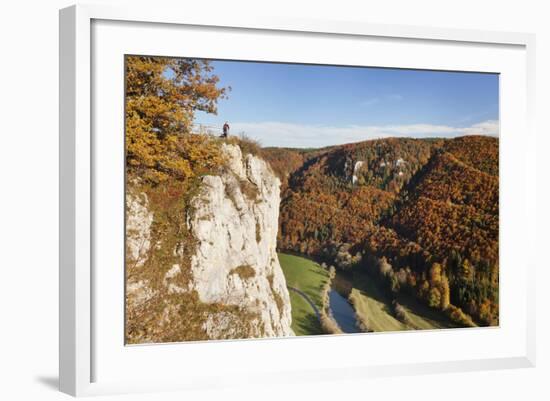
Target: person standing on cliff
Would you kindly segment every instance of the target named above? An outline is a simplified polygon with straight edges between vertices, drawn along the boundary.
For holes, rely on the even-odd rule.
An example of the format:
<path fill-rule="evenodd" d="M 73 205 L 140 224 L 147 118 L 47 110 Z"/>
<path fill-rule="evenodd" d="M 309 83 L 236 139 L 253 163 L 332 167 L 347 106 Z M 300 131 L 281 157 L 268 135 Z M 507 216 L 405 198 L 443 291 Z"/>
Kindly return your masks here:
<path fill-rule="evenodd" d="M 223 138 L 227 138 L 229 131 L 230 127 L 227 120 L 223 126 L 223 132 L 221 137 Z"/>

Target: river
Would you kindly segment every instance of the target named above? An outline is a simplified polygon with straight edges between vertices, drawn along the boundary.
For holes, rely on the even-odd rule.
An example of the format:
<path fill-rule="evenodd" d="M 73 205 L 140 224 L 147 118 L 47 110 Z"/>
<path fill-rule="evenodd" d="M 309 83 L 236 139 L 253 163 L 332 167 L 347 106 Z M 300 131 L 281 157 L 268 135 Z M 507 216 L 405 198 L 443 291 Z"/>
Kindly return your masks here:
<path fill-rule="evenodd" d="M 353 281 L 350 273 L 342 272 L 337 270 L 336 275 L 332 281 L 329 293 L 329 303 L 330 313 L 338 325 L 344 333 L 357 333 L 361 331 L 357 328 L 355 311 L 348 300 L 349 295 L 353 287 Z M 291 251 L 286 250 L 281 254 L 286 254 L 305 259 L 315 264 L 319 268 L 319 262 L 312 258 L 306 255 Z M 290 290 L 296 292 L 310 303 L 319 317 L 319 312 L 316 307 L 308 296 L 298 288 L 289 285 Z"/>
<path fill-rule="evenodd" d="M 357 320 L 355 312 L 348 300 L 348 298 L 352 288 L 352 282 L 351 278 L 348 274 L 337 271 L 335 278 L 333 279 L 331 289 L 329 293 L 329 301 L 331 314 L 344 333 L 359 333 L 360 331 L 356 325 Z"/>

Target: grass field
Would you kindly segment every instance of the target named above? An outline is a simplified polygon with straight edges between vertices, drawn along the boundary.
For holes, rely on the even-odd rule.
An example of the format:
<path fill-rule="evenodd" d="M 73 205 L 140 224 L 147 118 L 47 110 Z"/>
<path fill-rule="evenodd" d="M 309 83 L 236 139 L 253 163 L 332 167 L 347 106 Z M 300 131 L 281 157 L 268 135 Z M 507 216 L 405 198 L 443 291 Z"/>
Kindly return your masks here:
<path fill-rule="evenodd" d="M 406 324 L 395 317 L 392 311 L 391 301 L 384 292 L 380 290 L 374 280 L 368 276 L 364 275 L 355 275 L 353 282 L 353 288 L 350 299 L 354 305 L 356 312 L 367 324 L 369 330 L 377 332 L 382 331 L 392 331 L 416 329 L 436 329 L 456 327 L 445 315 L 426 306 L 421 304 L 409 296 L 405 295 L 400 295 L 397 300 L 402 305 L 406 312 Z"/>
<path fill-rule="evenodd" d="M 301 257 L 282 253 L 278 253 L 278 257 L 286 279 L 287 285 L 288 286 L 302 290 L 320 310 L 322 306 L 321 290 L 328 280 L 328 272 L 318 264 L 308 259 Z M 292 328 L 296 335 L 307 335 L 322 334 L 321 327 L 313 309 L 300 295 L 290 290 L 290 295 L 292 311 Z"/>
<path fill-rule="evenodd" d="M 376 286 L 368 276 L 362 276 L 358 277 L 354 277 L 354 287 L 351 292 L 350 299 L 360 319 L 366 322 L 369 330 L 377 332 L 384 331 L 393 331 L 408 330 L 410 328 L 395 318 L 391 311 L 391 302 Z"/>

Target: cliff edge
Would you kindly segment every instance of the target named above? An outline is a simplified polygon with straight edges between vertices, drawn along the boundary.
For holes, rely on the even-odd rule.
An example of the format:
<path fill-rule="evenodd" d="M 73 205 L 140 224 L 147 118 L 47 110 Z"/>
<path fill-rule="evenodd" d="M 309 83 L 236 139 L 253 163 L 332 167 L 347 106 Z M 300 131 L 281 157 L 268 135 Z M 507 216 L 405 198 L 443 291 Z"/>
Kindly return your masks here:
<path fill-rule="evenodd" d="M 146 194 L 129 190 L 126 198 L 127 264 L 127 338 L 134 343 L 194 340 L 292 336 L 290 298 L 276 252 L 276 241 L 278 225 L 280 196 L 280 182 L 264 160 L 251 154 L 243 155 L 238 145 L 221 144 L 226 163 L 219 174 L 202 176 L 196 191 L 183 212 L 182 229 L 173 229 L 175 241 L 153 234 L 159 231 L 155 213 Z"/>

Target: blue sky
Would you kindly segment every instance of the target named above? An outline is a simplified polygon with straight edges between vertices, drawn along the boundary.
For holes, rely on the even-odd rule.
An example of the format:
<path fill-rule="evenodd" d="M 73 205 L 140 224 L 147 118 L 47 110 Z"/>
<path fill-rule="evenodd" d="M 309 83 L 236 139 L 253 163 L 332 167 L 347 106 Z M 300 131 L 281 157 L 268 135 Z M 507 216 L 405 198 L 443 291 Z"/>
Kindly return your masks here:
<path fill-rule="evenodd" d="M 487 74 L 389 69 L 224 61 L 213 61 L 214 71 L 221 79 L 220 85 L 232 87 L 229 98 L 218 103 L 218 116 L 198 112 L 194 122 L 220 127 L 226 121 L 230 123 L 232 135 L 243 133 L 258 140 L 265 146 L 317 147 L 391 136 L 424 137 L 442 136 L 448 137 L 472 134 L 498 135 L 498 75 Z"/>

